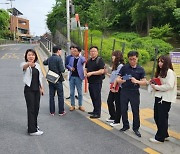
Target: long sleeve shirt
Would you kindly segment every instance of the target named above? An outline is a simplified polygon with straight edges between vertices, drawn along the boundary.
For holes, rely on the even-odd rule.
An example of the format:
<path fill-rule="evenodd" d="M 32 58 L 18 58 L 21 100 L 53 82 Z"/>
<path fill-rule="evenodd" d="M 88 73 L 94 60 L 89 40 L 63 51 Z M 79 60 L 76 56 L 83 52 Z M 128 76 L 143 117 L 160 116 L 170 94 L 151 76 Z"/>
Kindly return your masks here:
<path fill-rule="evenodd" d="M 43 62 L 44 65 L 48 65 L 49 69 L 50 70 L 60 75 L 62 72 L 63 74 L 65 70 L 64 67 L 63 62 L 61 57 L 55 54 L 54 54 L 46 60 L 44 61 Z"/>
<path fill-rule="evenodd" d="M 163 101 L 175 103 L 176 102 L 177 92 L 177 79 L 176 75 L 173 70 L 169 69 L 168 68 L 167 76 L 164 78 L 160 78 L 161 84 L 162 85 L 155 85 L 155 89 L 157 90 L 153 91 L 154 96 L 157 97 L 161 98 L 161 96 Z"/>
<path fill-rule="evenodd" d="M 124 64 L 120 64 L 117 68 L 116 70 L 113 70 L 110 76 L 109 82 L 112 83 L 113 83 L 118 76 L 119 75 L 119 71 L 120 71 L 123 65 Z"/>
<path fill-rule="evenodd" d="M 26 85 L 30 87 L 31 86 L 32 76 L 32 69 L 33 68 L 29 67 L 25 70 L 23 70 L 23 66 L 27 63 L 26 62 L 22 62 L 20 65 L 21 69 L 22 67 L 23 73 L 23 81 Z M 42 77 L 43 77 L 40 67 L 41 66 L 37 63 L 35 63 L 35 68 L 38 69 L 39 73 L 39 82 L 42 87 Z"/>

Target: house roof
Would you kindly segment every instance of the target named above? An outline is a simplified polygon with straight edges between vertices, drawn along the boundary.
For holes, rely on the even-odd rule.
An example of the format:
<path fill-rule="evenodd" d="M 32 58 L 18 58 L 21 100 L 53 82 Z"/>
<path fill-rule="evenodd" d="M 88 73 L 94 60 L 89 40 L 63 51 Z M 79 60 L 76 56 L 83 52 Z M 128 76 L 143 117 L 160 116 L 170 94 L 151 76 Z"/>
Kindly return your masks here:
<path fill-rule="evenodd" d="M 7 10 L 13 15 L 16 16 L 23 15 L 23 13 L 22 13 L 18 10 L 16 8 L 12 8 Z"/>

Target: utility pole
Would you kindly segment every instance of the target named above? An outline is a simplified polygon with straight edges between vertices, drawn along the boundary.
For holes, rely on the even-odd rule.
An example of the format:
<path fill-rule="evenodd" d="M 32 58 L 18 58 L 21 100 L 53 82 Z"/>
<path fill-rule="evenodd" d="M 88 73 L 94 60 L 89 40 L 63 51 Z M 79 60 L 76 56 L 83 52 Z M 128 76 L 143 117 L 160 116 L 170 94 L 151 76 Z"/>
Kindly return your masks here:
<path fill-rule="evenodd" d="M 16 1 L 14 0 L 8 0 L 6 1 L 10 1 L 12 14 L 11 21 L 11 25 L 13 33 L 13 40 L 15 40 L 15 26 L 13 18 L 14 18 L 14 13 L 12 5 L 12 1 Z"/>
<path fill-rule="evenodd" d="M 67 52 L 69 56 L 70 54 L 70 42 L 71 44 L 70 35 L 70 1 L 72 0 L 66 0 L 66 5 L 67 19 Z"/>

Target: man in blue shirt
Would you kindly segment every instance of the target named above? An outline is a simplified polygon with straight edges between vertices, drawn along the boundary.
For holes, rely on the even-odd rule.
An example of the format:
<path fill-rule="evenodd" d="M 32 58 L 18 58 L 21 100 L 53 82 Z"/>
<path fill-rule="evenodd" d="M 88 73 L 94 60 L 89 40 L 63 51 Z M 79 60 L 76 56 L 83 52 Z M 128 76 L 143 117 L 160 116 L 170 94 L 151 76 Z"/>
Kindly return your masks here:
<path fill-rule="evenodd" d="M 120 71 L 119 73 L 120 77 L 118 77 L 116 81 L 120 83 L 121 83 L 121 94 L 120 92 L 122 118 L 123 124 L 123 128 L 119 130 L 122 131 L 122 132 L 127 130 L 130 128 L 128 118 L 128 112 L 127 114 L 128 108 L 128 103 L 130 102 L 132 110 L 133 116 L 133 130 L 135 134 L 139 137 L 141 137 L 141 135 L 139 131 L 140 123 L 139 113 L 140 97 L 139 89 L 140 85 L 146 85 L 147 82 L 145 78 L 145 72 L 143 68 L 137 64 L 138 62 L 138 52 L 136 51 L 130 51 L 128 54 L 128 59 L 129 63 L 123 66 Z"/>
<path fill-rule="evenodd" d="M 71 54 L 66 57 L 65 60 L 65 66 L 68 70 L 69 71 L 70 71 L 68 67 L 67 67 L 71 58 L 71 57 L 75 56 L 73 54 L 75 46 L 71 45 L 70 48 L 70 50 Z M 78 97 L 79 96 L 75 95 L 75 98 L 78 99 Z M 70 99 L 70 96 L 66 98 L 66 99 Z M 70 87 L 70 86 L 69 85 L 69 87 Z"/>
<path fill-rule="evenodd" d="M 84 107 L 82 105 L 82 97 L 83 99 L 82 90 L 82 82 L 84 79 L 84 72 L 83 67 L 86 60 L 85 61 L 85 57 L 80 55 L 81 51 L 81 48 L 79 47 L 74 47 L 74 56 L 70 58 L 69 63 L 67 66 L 68 70 L 70 70 L 69 78 L 70 86 L 70 92 L 71 104 L 70 111 L 76 110 L 75 109 L 75 97 L 74 95 L 75 91 L 75 87 L 76 87 L 78 94 L 78 100 L 79 106 L 79 110 L 84 111 L 85 111 Z"/>

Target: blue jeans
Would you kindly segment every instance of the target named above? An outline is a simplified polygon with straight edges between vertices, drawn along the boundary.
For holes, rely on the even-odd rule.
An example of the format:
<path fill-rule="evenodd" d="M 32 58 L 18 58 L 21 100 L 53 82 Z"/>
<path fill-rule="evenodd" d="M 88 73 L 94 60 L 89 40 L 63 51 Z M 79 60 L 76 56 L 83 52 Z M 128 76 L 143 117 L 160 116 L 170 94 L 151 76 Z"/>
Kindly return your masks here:
<path fill-rule="evenodd" d="M 62 82 L 59 81 L 55 84 L 49 82 L 49 101 L 50 105 L 49 103 L 50 109 L 50 113 L 55 113 L 55 102 L 54 99 L 56 90 L 57 92 L 58 98 L 58 102 L 59 114 L 64 112 L 64 95 Z"/>
<path fill-rule="evenodd" d="M 82 80 L 78 77 L 71 76 L 69 81 L 70 85 L 70 92 L 71 106 L 75 106 L 75 87 L 76 87 L 78 94 L 78 100 L 79 106 L 82 106 Z"/>

